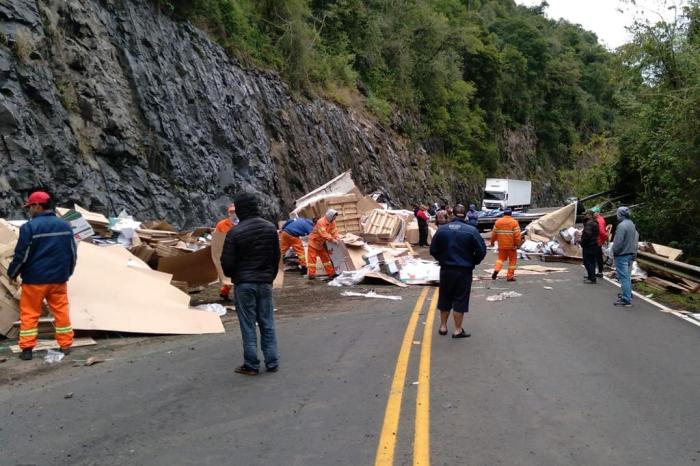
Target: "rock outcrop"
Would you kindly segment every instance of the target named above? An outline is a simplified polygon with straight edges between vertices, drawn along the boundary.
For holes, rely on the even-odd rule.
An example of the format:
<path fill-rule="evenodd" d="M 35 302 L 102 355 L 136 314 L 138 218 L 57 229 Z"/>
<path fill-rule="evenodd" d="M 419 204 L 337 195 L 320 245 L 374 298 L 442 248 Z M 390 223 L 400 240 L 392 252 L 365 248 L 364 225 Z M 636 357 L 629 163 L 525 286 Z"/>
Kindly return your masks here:
<path fill-rule="evenodd" d="M 358 184 L 365 191 L 383 190 L 389 199 L 402 204 L 440 188 L 431 181 L 427 153 L 362 114 L 320 99 L 312 100 L 294 96 L 280 78 L 271 73 L 245 69 L 197 29 L 158 13 L 151 3 L 143 0 L 2 0 L 0 8 L 0 216 L 19 216 L 18 206 L 32 187 L 47 186 L 65 206 L 76 202 L 93 210 L 114 215 L 123 209 L 140 218 L 166 218 L 180 227 L 208 224 L 222 215 L 231 196 L 242 190 L 256 191 L 264 201 L 267 218 L 279 218 L 291 209 L 292 200 L 349 168 Z"/>

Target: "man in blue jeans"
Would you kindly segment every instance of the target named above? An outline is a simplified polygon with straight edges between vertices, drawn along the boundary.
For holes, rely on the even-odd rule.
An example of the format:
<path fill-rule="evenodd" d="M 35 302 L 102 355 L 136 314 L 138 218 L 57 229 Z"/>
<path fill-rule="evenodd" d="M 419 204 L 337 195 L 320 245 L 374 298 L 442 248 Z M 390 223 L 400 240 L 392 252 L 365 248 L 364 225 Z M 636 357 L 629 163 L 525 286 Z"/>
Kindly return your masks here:
<path fill-rule="evenodd" d="M 612 249 L 618 280 L 621 285 L 622 291 L 618 299 L 613 305 L 617 306 L 630 307 L 632 298 L 631 269 L 637 254 L 638 236 L 635 225 L 630 218 L 630 212 L 628 208 L 623 206 L 617 209 L 617 216 L 618 224 L 615 232 Z"/>
<path fill-rule="evenodd" d="M 251 376 L 258 375 L 260 367 L 257 346 L 256 321 L 260 330 L 261 347 L 267 372 L 277 372 L 279 357 L 277 347 L 272 298 L 272 284 L 277 274 L 280 257 L 279 238 L 275 226 L 260 217 L 258 202 L 254 194 L 242 193 L 235 198 L 234 202 L 239 220 L 238 226 L 227 233 L 221 258 L 222 267 L 226 276 L 230 277 L 235 286 L 234 290 L 236 310 L 241 331 L 244 353 L 244 364 L 236 368 L 235 372 Z"/>

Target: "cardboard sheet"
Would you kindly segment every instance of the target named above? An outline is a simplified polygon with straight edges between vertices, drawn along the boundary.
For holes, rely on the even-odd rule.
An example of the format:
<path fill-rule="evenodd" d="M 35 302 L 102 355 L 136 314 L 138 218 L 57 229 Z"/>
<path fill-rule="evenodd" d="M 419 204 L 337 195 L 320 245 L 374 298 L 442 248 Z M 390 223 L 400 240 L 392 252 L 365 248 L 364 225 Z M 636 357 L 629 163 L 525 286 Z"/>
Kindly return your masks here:
<path fill-rule="evenodd" d="M 230 278 L 225 276 L 220 261 L 226 236 L 225 232 L 214 231 L 212 234 L 211 243 L 211 255 L 218 277 L 220 286 L 231 285 L 231 281 Z"/>
<path fill-rule="evenodd" d="M 212 259 L 211 247 L 207 247 L 192 253 L 186 253 L 173 257 L 163 257 L 159 260 L 158 267 L 159 271 L 168 273 L 173 275 L 173 280 L 187 282 L 190 287 L 207 285 L 217 280 L 218 277 L 217 270 Z"/>
<path fill-rule="evenodd" d="M 78 260 L 75 273 L 71 278 L 68 285 L 72 326 L 78 330 L 102 330 L 144 333 L 169 334 L 190 334 L 223 333 L 224 329 L 221 320 L 216 314 L 189 308 L 189 296 L 166 282 L 162 273 L 139 267 L 129 266 L 125 254 L 131 255 L 120 246 L 99 247 L 82 241 L 78 249 Z M 210 252 L 205 250 L 210 262 Z"/>
<path fill-rule="evenodd" d="M 353 271 L 357 269 L 347 246 L 341 242 L 335 243 L 326 242 L 326 246 L 329 252 L 335 269 L 335 273 L 339 274 L 345 271 Z"/>
<path fill-rule="evenodd" d="M 278 272 L 276 277 L 274 281 L 273 282 L 273 289 L 279 289 L 283 288 L 284 282 L 284 262 L 283 257 L 280 257 L 280 260 L 278 266 Z"/>

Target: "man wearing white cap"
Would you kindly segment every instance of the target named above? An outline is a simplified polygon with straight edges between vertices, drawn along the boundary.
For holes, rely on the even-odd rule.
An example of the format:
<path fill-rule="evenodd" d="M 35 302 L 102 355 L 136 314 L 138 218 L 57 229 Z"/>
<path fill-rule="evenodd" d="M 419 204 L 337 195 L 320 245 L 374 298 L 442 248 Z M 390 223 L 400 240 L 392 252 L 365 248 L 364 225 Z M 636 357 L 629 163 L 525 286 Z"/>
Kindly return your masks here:
<path fill-rule="evenodd" d="M 326 248 L 326 241 L 334 243 L 338 241 L 339 236 L 336 223 L 337 211 L 329 208 L 325 215 L 317 221 L 309 237 L 307 260 L 308 278 L 311 279 L 315 278 L 317 265 L 317 258 L 320 258 L 326 272 L 329 278 L 335 277 L 335 270 L 328 251 Z"/>

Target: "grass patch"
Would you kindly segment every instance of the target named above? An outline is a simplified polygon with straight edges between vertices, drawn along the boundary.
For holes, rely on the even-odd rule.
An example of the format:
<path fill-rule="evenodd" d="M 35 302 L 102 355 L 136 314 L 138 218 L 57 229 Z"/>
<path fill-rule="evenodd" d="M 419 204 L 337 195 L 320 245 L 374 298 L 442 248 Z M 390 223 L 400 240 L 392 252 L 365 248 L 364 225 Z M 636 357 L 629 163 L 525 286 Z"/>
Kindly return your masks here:
<path fill-rule="evenodd" d="M 650 298 L 674 310 L 685 311 L 700 312 L 700 294 L 676 294 L 650 287 L 644 283 L 633 283 L 633 289 L 644 296 L 652 295 Z"/>
<path fill-rule="evenodd" d="M 19 29 L 16 34 L 14 40 L 13 49 L 16 56 L 21 63 L 28 63 L 30 58 L 31 53 L 34 51 L 35 45 L 32 37 L 30 33 L 23 29 Z"/>

